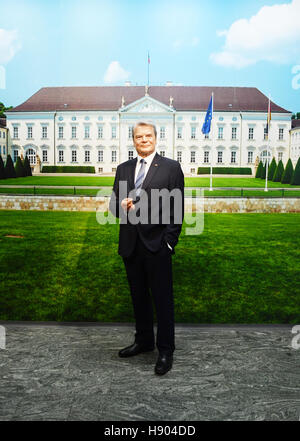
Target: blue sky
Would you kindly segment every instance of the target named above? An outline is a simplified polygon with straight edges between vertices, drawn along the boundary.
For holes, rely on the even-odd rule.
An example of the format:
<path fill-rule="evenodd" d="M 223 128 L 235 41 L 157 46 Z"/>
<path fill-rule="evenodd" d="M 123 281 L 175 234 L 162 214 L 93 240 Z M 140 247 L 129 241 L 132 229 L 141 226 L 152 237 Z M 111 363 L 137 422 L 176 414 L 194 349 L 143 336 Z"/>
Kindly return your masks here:
<path fill-rule="evenodd" d="M 42 87 L 51 86 L 76 86 L 121 85 L 128 79 L 133 84 L 143 85 L 147 83 L 147 53 L 150 52 L 150 85 L 164 85 L 168 80 L 178 85 L 231 86 L 257 87 L 266 95 L 270 94 L 273 101 L 291 111 L 300 111 L 300 0 L 225 0 L 188 0 L 182 1 L 172 0 L 37 0 L 0 0 L 0 100 L 7 105 L 18 105 Z"/>

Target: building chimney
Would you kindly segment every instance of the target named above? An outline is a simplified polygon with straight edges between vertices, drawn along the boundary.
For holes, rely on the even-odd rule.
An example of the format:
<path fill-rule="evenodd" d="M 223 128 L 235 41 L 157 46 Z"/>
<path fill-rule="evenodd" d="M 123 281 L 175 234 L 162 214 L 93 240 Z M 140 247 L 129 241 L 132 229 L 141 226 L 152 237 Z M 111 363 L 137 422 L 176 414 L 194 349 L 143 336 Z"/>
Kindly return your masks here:
<path fill-rule="evenodd" d="M 131 87 L 131 81 L 125 81 L 125 86 L 129 87 L 130 85 Z"/>
<path fill-rule="evenodd" d="M 171 81 L 167 81 L 165 85 L 165 86 L 169 87 L 173 85 L 173 82 Z"/>

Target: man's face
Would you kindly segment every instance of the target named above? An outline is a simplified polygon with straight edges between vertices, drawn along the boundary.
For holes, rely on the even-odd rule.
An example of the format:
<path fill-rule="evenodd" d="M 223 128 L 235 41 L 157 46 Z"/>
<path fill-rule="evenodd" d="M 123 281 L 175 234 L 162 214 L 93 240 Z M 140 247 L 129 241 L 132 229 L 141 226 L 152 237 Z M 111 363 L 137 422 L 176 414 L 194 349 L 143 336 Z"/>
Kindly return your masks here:
<path fill-rule="evenodd" d="M 134 137 L 134 143 L 137 153 L 142 157 L 146 157 L 148 156 L 155 151 L 156 140 L 153 127 L 151 126 L 139 126 L 135 128 Z"/>

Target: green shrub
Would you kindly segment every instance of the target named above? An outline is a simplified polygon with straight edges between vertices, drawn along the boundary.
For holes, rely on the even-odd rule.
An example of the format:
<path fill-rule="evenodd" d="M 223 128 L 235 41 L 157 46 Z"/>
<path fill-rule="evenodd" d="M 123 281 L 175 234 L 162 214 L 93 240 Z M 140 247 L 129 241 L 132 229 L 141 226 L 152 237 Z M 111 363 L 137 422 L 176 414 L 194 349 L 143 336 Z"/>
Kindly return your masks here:
<path fill-rule="evenodd" d="M 16 174 L 14 166 L 12 159 L 10 155 L 8 155 L 7 158 L 5 166 L 5 174 L 6 178 L 15 178 L 16 176 Z"/>
<path fill-rule="evenodd" d="M 274 182 L 281 182 L 281 180 L 284 170 L 284 168 L 282 160 L 280 160 L 276 168 L 273 179 L 271 180 Z"/>
<path fill-rule="evenodd" d="M 299 157 L 294 171 L 293 174 L 292 178 L 290 183 L 293 185 L 300 185 L 300 157 Z"/>
<path fill-rule="evenodd" d="M 248 167 L 213 167 L 212 169 L 212 173 L 215 174 L 223 174 L 242 175 L 252 175 L 252 169 Z M 198 167 L 198 171 L 197 174 L 210 174 L 210 167 Z"/>
<path fill-rule="evenodd" d="M 282 176 L 281 183 L 289 184 L 291 181 L 293 174 L 294 170 L 293 165 L 291 159 L 289 159 L 287 163 L 284 171 Z"/>
<path fill-rule="evenodd" d="M 256 172 L 255 178 L 261 178 L 262 176 L 263 169 L 263 165 L 262 161 L 260 161 Z"/>
<path fill-rule="evenodd" d="M 42 173 L 86 173 L 95 174 L 95 167 L 91 166 L 43 166 L 42 171 Z"/>
<path fill-rule="evenodd" d="M 268 169 L 268 180 L 272 180 L 277 166 L 275 158 L 273 156 L 273 158 L 270 165 Z"/>
<path fill-rule="evenodd" d="M 18 155 L 17 160 L 15 166 L 16 177 L 24 177 L 26 176 L 26 172 L 22 161 L 20 157 Z"/>
<path fill-rule="evenodd" d="M 26 156 L 25 155 L 24 166 L 25 172 L 25 176 L 32 176 L 32 173 L 28 157 Z"/>
<path fill-rule="evenodd" d="M 5 168 L 3 160 L 0 154 L 0 179 L 4 179 L 6 178 L 5 173 Z"/>

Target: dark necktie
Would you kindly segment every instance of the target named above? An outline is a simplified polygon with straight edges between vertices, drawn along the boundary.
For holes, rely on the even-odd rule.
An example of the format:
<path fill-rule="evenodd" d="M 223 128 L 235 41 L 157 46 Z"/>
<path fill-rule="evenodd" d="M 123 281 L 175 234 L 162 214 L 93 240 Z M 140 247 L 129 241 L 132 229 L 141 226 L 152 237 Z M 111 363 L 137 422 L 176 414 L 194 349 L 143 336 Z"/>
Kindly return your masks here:
<path fill-rule="evenodd" d="M 141 162 L 141 166 L 140 168 L 135 182 L 136 196 L 139 196 L 144 179 L 145 175 L 145 173 L 146 161 L 143 159 L 141 159 L 140 164 Z"/>

